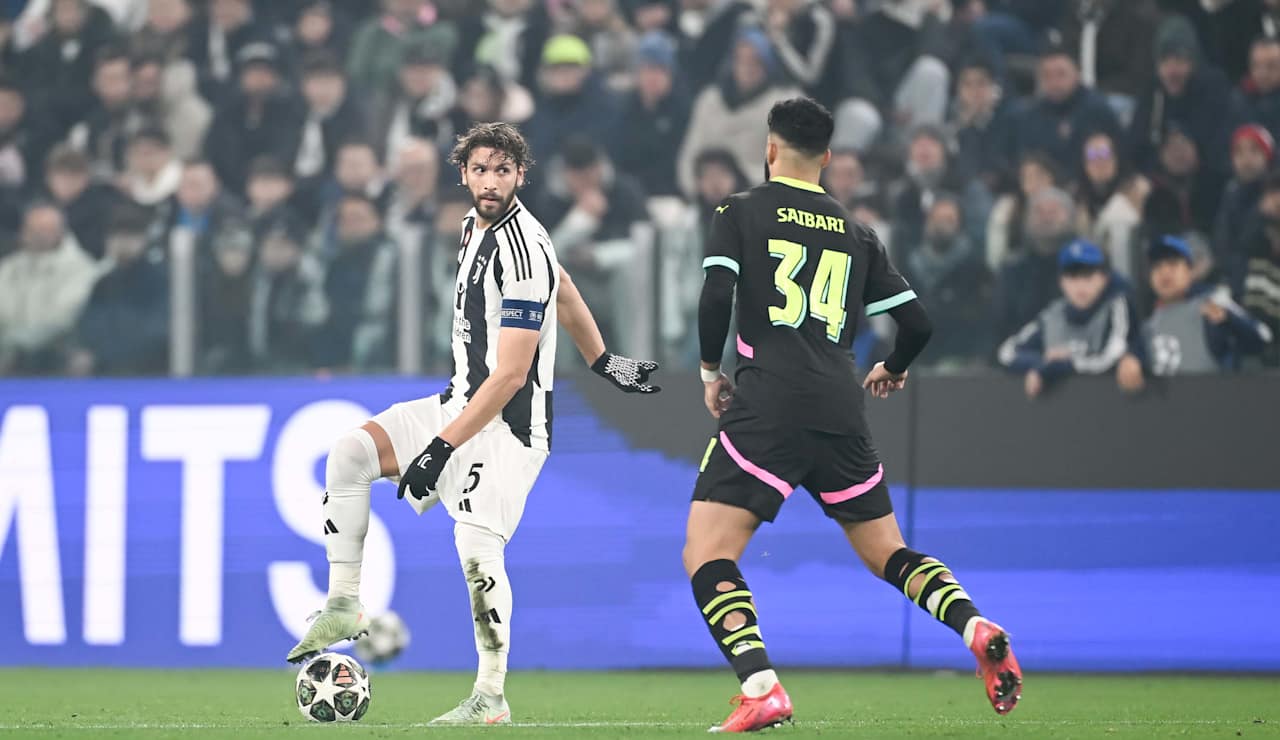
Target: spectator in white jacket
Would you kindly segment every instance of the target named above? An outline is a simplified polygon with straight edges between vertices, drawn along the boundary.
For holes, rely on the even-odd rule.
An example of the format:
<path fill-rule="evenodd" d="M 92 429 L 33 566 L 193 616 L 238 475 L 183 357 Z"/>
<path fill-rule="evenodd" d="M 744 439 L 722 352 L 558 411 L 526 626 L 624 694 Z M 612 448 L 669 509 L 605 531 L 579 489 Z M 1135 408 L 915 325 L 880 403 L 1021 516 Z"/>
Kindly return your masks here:
<path fill-rule="evenodd" d="M 82 250 L 66 225 L 62 214 L 54 205 L 38 202 L 25 212 L 20 250 L 0 261 L 0 375 L 47 372 L 62 367 L 63 342 L 74 328 L 98 275 L 94 261 Z"/>

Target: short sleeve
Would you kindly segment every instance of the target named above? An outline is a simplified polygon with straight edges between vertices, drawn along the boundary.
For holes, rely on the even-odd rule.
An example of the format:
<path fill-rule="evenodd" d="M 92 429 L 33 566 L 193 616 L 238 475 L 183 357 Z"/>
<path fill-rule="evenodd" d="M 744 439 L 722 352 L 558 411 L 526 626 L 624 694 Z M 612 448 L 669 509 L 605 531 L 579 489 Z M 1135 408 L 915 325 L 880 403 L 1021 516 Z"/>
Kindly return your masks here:
<path fill-rule="evenodd" d="M 554 289 L 556 272 L 550 250 L 549 240 L 544 233 L 531 233 L 514 220 L 501 229 L 497 236 L 498 281 L 502 300 L 500 326 L 540 330 Z"/>
<path fill-rule="evenodd" d="M 886 249 L 873 230 L 862 226 L 860 237 L 868 241 L 869 264 L 863 298 L 866 309 L 866 315 L 871 316 L 886 312 L 917 298 L 916 294 L 905 279 L 892 264 L 888 257 Z"/>
<path fill-rule="evenodd" d="M 735 208 L 740 208 L 734 199 L 729 199 L 717 207 L 711 225 L 704 252 L 703 268 L 722 267 L 730 270 L 736 274 L 740 273 L 740 266 L 742 250 L 742 242 L 741 231 L 737 221 L 740 214 Z"/>

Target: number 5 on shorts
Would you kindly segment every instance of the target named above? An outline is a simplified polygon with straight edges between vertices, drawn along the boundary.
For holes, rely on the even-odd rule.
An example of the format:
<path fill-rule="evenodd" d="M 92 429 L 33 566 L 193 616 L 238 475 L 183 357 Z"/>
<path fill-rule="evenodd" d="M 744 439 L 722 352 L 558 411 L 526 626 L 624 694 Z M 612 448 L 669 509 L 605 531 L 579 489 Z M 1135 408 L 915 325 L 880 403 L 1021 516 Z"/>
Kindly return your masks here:
<path fill-rule="evenodd" d="M 778 258 L 780 262 L 775 272 L 775 289 L 786 298 L 783 307 L 769 307 L 769 318 L 774 325 L 797 327 L 807 318 L 818 318 L 827 324 L 827 338 L 838 343 L 847 320 L 845 304 L 852 259 L 847 253 L 823 249 L 808 293 L 794 280 L 807 261 L 807 248 L 797 243 L 779 239 L 769 239 L 768 244 L 770 256 Z"/>
<path fill-rule="evenodd" d="M 461 493 L 465 496 L 474 492 L 480 484 L 481 480 L 481 471 L 484 464 L 480 462 L 473 463 L 467 475 L 467 484 Z M 472 512 L 469 498 L 463 498 L 459 503 L 458 507 L 460 511 Z"/>

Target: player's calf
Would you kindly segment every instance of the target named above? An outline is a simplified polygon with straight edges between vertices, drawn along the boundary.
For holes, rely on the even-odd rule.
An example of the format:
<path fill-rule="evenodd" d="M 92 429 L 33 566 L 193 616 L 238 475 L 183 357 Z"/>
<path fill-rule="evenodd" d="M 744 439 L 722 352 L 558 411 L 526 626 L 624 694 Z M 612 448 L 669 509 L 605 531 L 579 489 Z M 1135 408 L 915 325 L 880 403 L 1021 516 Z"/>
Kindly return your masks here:
<path fill-rule="evenodd" d="M 756 608 L 750 591 L 736 564 L 732 560 L 718 559 L 703 564 L 694 573 L 691 580 L 695 599 L 703 618 L 722 653 L 732 666 L 743 686 L 743 693 L 748 697 L 759 697 L 768 693 L 778 682 L 769 660 L 758 622 Z"/>

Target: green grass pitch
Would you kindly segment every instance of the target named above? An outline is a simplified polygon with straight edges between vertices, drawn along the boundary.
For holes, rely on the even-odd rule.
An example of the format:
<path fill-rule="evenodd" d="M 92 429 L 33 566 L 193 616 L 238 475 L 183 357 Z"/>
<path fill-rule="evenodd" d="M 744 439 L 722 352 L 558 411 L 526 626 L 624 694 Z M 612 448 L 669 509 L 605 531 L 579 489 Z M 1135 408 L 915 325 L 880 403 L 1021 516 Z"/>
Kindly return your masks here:
<path fill-rule="evenodd" d="M 0 669 L 0 738 L 152 738 L 182 736 L 205 738 L 314 737 L 423 737 L 656 738 L 697 737 L 726 715 L 736 684 L 727 672 L 511 673 L 507 693 L 517 726 L 484 728 L 425 727 L 424 722 L 455 704 L 470 690 L 470 674 L 373 672 L 373 703 L 363 722 L 338 726 L 309 723 L 296 711 L 291 694 L 293 671 L 228 670 L 170 671 L 79 669 Z M 767 732 L 768 737 L 880 738 L 885 737 L 942 738 L 1247 738 L 1280 737 L 1280 681 L 1277 677 L 1028 675 L 1022 705 L 1008 717 L 995 716 L 984 699 L 980 682 L 971 676 L 951 674 L 900 674 L 782 671 L 797 712 L 795 724 Z"/>

